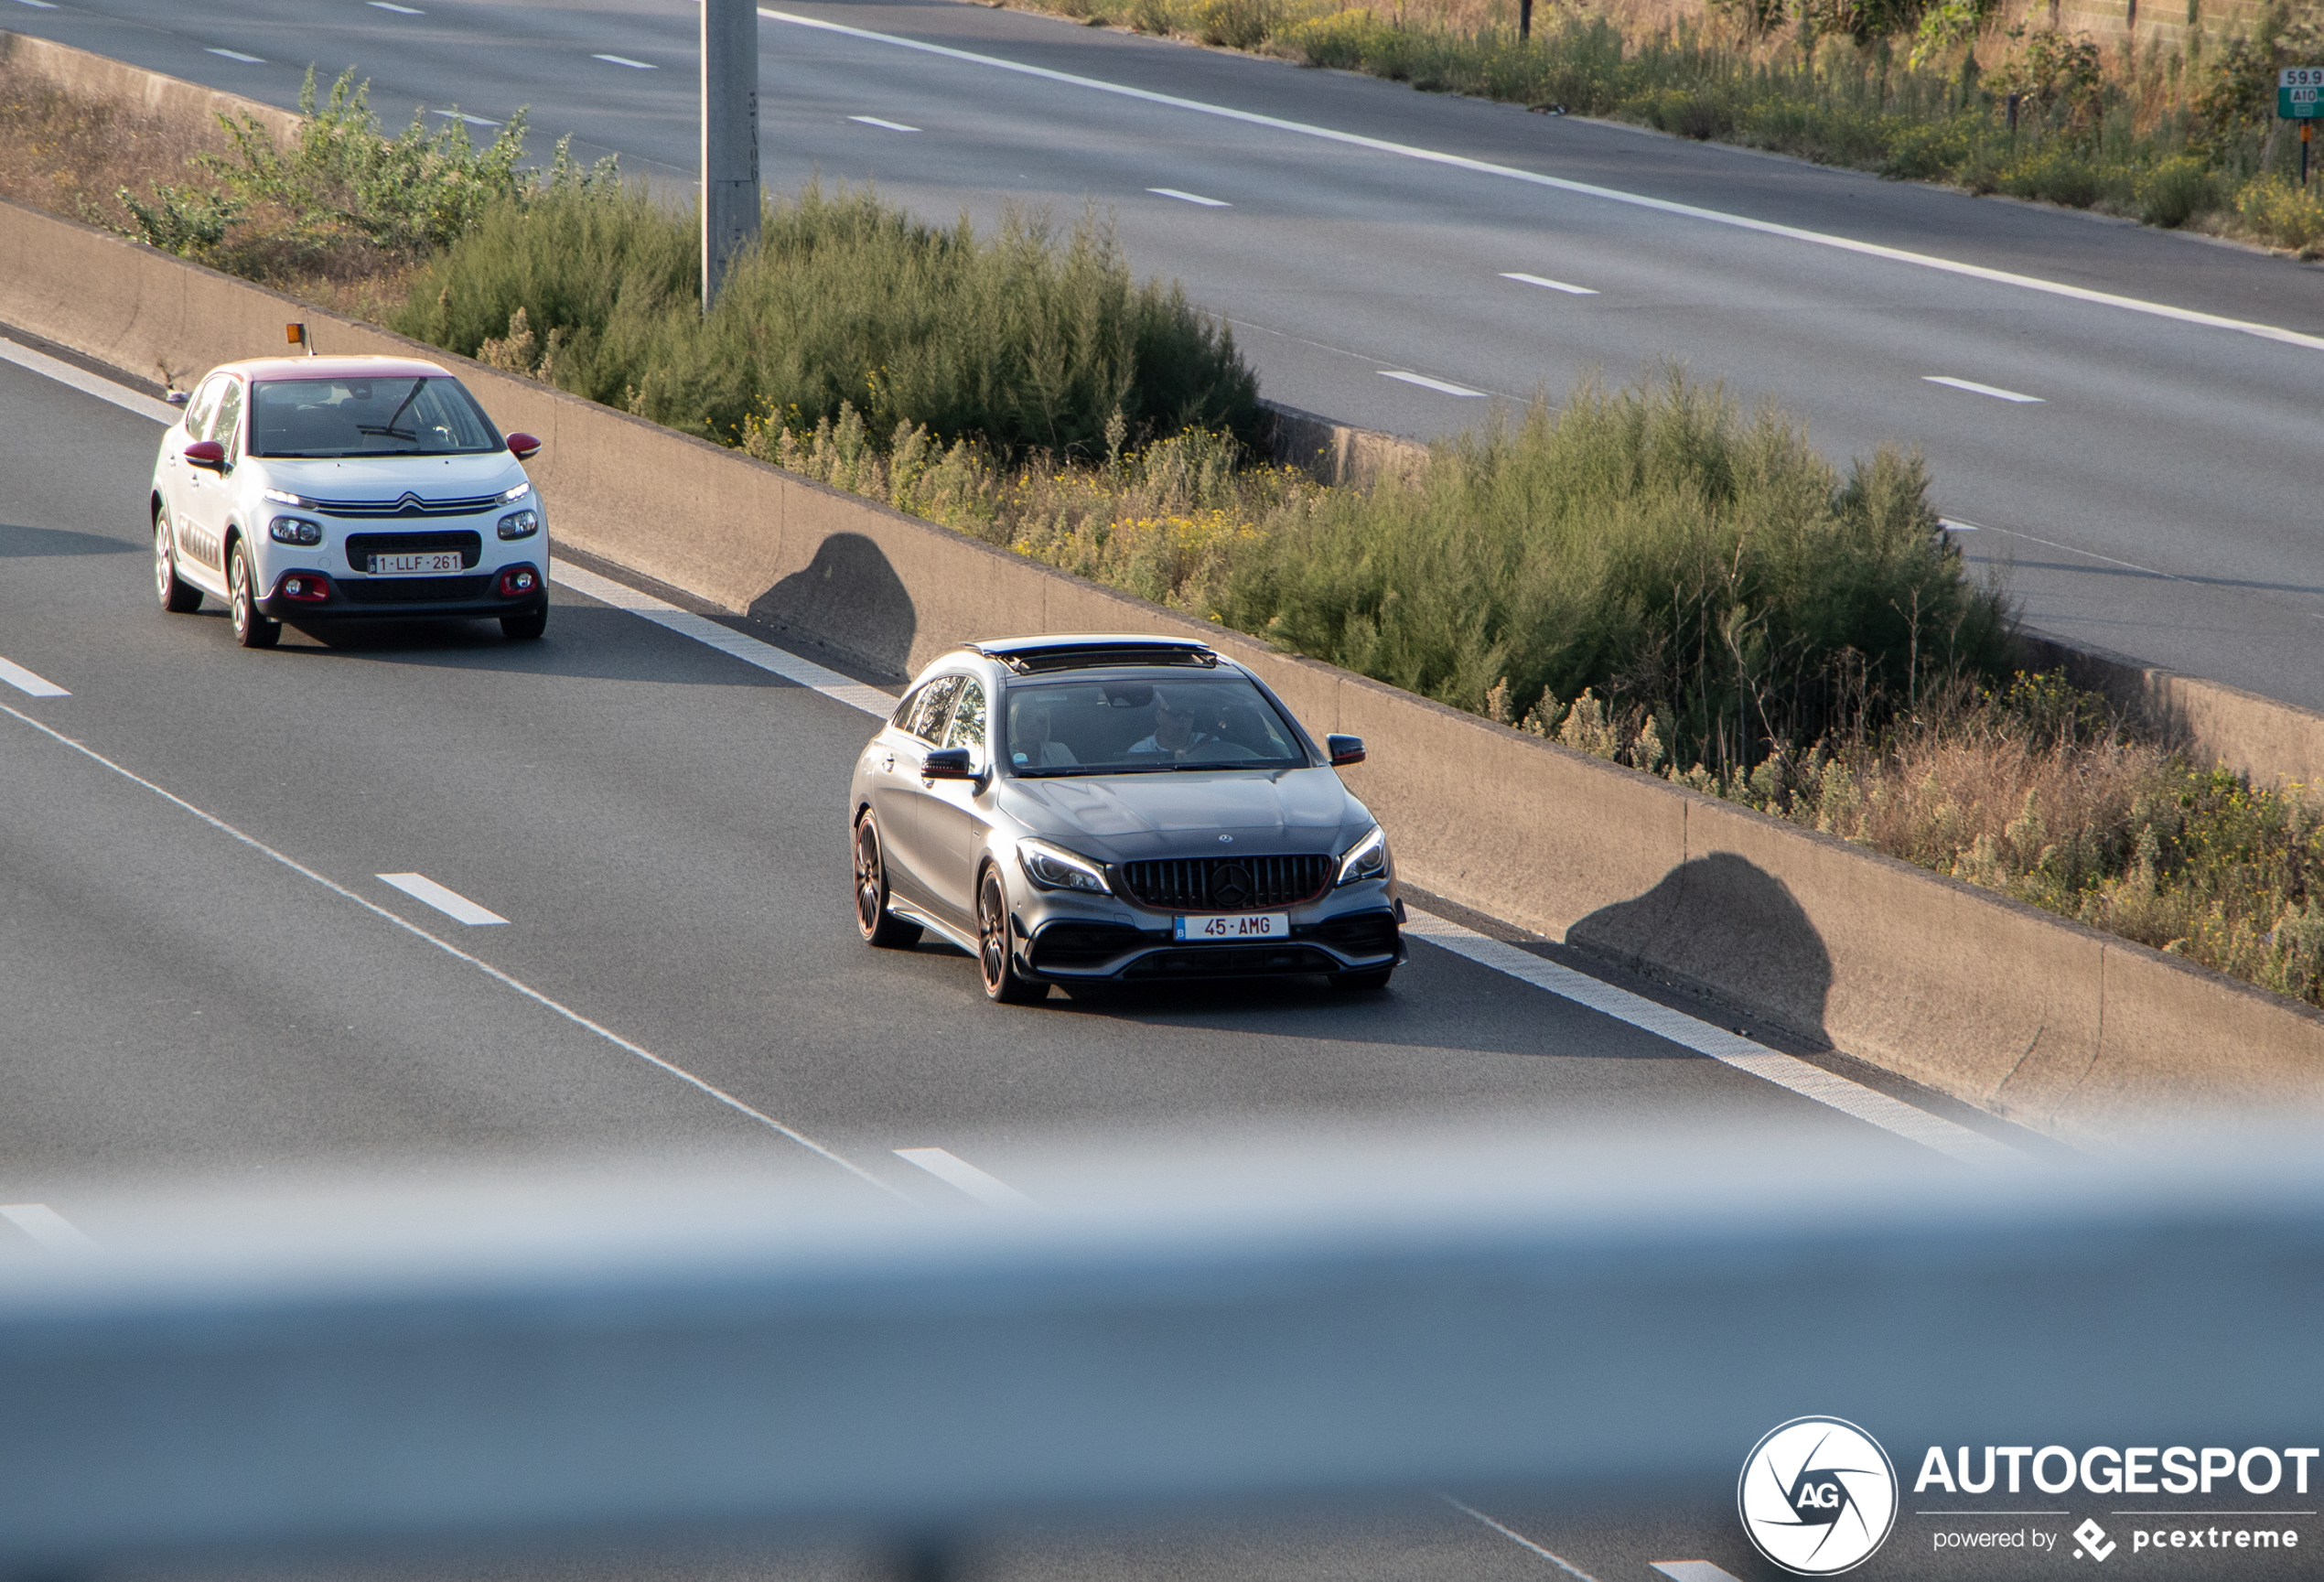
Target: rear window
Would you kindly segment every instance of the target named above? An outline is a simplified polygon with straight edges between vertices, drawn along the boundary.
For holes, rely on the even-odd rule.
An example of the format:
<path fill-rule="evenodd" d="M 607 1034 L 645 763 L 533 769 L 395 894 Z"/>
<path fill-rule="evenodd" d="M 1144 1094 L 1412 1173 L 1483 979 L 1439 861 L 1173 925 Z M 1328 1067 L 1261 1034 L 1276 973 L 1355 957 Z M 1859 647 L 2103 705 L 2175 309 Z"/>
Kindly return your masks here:
<path fill-rule="evenodd" d="M 1159 771 L 1185 769 L 1307 767 L 1308 759 L 1295 732 L 1264 694 L 1244 676 L 1175 677 L 1167 678 L 1024 683 L 1008 687 L 1002 714 L 1003 752 L 1014 774 L 1025 777 Z"/>
<path fill-rule="evenodd" d="M 384 377 L 374 379 L 289 378 L 258 382 L 253 385 L 247 450 L 253 456 L 281 457 L 339 457 L 391 454 L 479 454 L 500 450 L 504 445 L 476 402 L 457 381 L 448 377 Z"/>

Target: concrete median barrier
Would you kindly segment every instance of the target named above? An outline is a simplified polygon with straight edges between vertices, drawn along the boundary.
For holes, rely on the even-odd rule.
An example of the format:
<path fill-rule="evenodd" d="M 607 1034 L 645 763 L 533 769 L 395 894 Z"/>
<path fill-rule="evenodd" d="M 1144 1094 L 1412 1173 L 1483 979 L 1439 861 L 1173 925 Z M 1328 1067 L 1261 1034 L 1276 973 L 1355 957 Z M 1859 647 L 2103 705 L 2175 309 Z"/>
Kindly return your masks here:
<path fill-rule="evenodd" d="M 560 541 L 774 626 L 795 643 L 900 675 L 961 640 L 1004 632 L 1136 630 L 1199 636 L 1263 673 L 1313 730 L 1364 736 L 1372 757 L 1348 779 L 1390 829 L 1404 876 L 1458 903 L 1727 1000 L 1946 1093 L 2079 1145 L 2119 1145 L 2214 1112 L 2324 1112 L 2324 1015 L 1960 883 L 1264 645 L 635 418 L 333 316 L 88 227 L 0 203 L 0 320 L 131 371 L 165 366 L 185 377 L 221 361 L 281 349 L 285 320 L 307 321 L 324 351 L 416 353 L 455 366 L 499 423 L 543 438 L 533 468 Z"/>

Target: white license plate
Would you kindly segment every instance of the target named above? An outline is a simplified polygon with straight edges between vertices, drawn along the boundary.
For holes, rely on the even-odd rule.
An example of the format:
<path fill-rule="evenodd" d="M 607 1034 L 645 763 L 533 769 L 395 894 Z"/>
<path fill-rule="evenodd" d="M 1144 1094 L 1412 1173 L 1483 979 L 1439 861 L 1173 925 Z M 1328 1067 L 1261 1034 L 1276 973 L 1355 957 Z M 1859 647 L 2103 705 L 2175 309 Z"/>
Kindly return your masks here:
<path fill-rule="evenodd" d="M 370 557 L 369 571 L 374 575 L 437 575 L 458 572 L 464 569 L 462 556 L 458 551 L 446 551 L 394 554 L 374 554 Z"/>
<path fill-rule="evenodd" d="M 1183 942 L 1235 942 L 1281 940 L 1288 937 L 1289 926 L 1287 913 L 1196 915 L 1175 918 L 1175 939 Z"/>

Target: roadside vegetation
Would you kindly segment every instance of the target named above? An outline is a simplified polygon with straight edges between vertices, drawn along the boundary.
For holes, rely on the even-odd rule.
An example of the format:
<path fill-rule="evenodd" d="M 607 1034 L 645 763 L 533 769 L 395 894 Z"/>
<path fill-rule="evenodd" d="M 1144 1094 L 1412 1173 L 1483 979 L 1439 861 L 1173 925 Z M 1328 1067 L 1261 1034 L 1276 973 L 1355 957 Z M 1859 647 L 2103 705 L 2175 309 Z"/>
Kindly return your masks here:
<path fill-rule="evenodd" d="M 1162 284 L 1136 284 L 1108 231 L 1092 218 L 1060 232 L 1020 217 L 991 235 L 918 225 L 866 191 L 807 191 L 769 208 L 763 248 L 739 262 L 714 314 L 700 315 L 693 226 L 622 188 L 610 169 L 523 171 L 507 137 L 483 149 L 420 126 L 390 139 L 344 78 L 291 151 L 244 127 L 193 146 L 0 81 L 0 178 L 7 195 L 346 308 L 356 302 L 419 339 L 689 431 L 1058 566 L 1525 730 L 1969 881 L 2311 1002 L 2324 1004 L 2324 823 L 2297 790 L 2266 791 L 2203 766 L 2058 678 L 2017 672 L 2005 590 L 1972 580 L 1938 522 L 1920 458 L 1886 449 L 1837 473 L 1794 422 L 1664 369 L 1628 390 L 1591 382 L 1436 448 L 1426 466 L 1365 489 L 1324 488 L 1302 471 L 1257 464 L 1256 383 L 1225 331 Z"/>
<path fill-rule="evenodd" d="M 1630 0 L 1536 5 L 1531 38 L 1516 37 L 1516 0 L 1405 0 L 1353 7 L 1340 0 L 1027 0 L 1068 16 L 1407 81 L 1415 86 L 1636 123 L 1684 136 L 1736 143 L 1854 167 L 2233 236 L 2312 255 L 2324 239 L 2324 187 L 2298 187 L 2297 132 L 2274 118 L 2276 69 L 2324 61 L 2316 18 L 2276 0 L 2243 33 L 2202 27 L 2200 0 L 2189 0 L 2185 45 L 2100 43 L 2045 23 L 2055 12 L 2013 0 L 1710 0 L 1706 5 Z"/>

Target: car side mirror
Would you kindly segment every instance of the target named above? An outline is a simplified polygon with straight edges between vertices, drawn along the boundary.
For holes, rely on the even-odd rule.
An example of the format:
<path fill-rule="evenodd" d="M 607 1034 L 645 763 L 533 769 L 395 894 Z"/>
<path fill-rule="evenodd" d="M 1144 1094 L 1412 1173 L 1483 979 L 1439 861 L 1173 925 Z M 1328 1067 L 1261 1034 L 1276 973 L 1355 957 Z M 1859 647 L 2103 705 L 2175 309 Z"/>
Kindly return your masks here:
<path fill-rule="evenodd" d="M 1361 763 L 1365 760 L 1366 755 L 1363 740 L 1360 737 L 1336 734 L 1327 737 L 1327 747 L 1330 763 L 1335 768 Z"/>
<path fill-rule="evenodd" d="M 966 747 L 931 750 L 924 758 L 920 770 L 922 778 L 930 780 L 973 780 L 978 777 L 972 767 L 970 751 Z"/>
<path fill-rule="evenodd" d="M 186 461 L 193 467 L 222 473 L 226 461 L 226 452 L 221 443 L 212 440 L 200 440 L 188 445 L 183 452 Z"/>
<path fill-rule="evenodd" d="M 543 443 L 533 436 L 521 432 L 511 432 L 506 436 L 506 444 L 512 456 L 521 462 L 528 460 L 538 452 Z"/>

